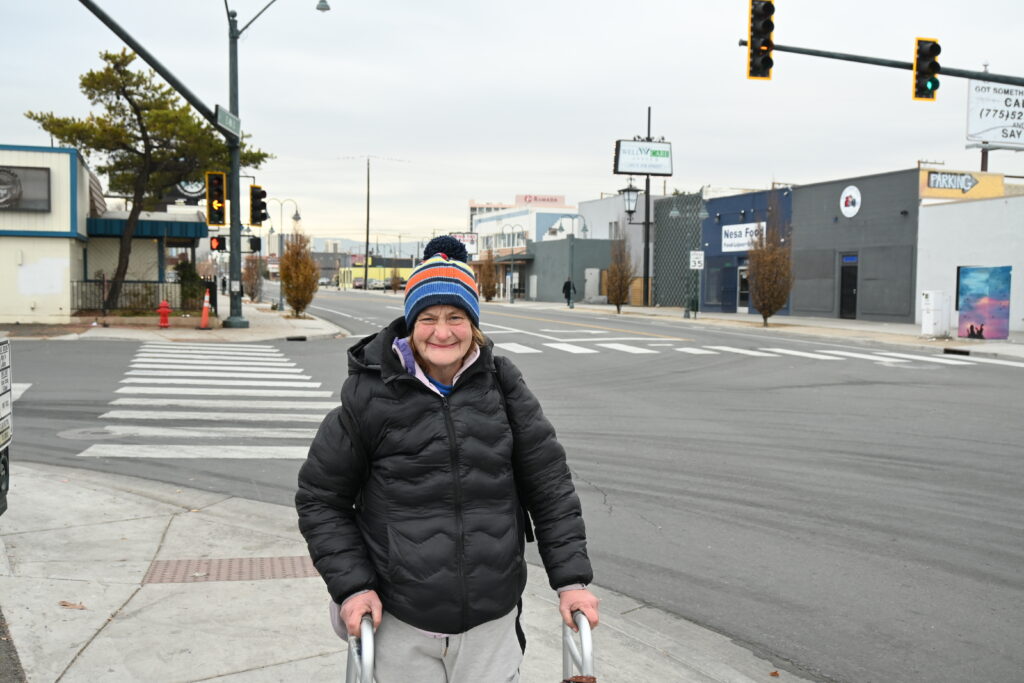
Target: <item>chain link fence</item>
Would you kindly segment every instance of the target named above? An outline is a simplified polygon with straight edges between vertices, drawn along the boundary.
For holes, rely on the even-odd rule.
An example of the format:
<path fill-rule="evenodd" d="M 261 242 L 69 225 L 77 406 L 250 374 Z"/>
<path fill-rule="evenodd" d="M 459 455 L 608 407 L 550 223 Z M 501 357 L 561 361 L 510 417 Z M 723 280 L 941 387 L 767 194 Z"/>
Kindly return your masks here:
<path fill-rule="evenodd" d="M 701 250 L 701 222 L 700 213 L 703 206 L 701 193 L 687 193 L 653 199 L 653 214 L 654 222 L 651 239 L 654 246 L 651 304 L 655 306 L 681 307 L 693 312 L 698 310 L 700 277 L 700 271 L 690 269 L 690 252 Z"/>

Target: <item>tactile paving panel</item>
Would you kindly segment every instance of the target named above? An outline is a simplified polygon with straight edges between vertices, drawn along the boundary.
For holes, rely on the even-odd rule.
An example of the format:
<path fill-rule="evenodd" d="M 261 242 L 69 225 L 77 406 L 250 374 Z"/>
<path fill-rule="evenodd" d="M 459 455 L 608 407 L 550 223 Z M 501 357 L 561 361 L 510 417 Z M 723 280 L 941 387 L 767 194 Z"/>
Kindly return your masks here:
<path fill-rule="evenodd" d="M 166 560 L 152 561 L 142 584 L 159 583 L 183 583 L 217 581 L 244 581 L 278 579 L 309 578 L 319 576 L 308 556 L 289 556 L 283 557 L 229 558 Z"/>

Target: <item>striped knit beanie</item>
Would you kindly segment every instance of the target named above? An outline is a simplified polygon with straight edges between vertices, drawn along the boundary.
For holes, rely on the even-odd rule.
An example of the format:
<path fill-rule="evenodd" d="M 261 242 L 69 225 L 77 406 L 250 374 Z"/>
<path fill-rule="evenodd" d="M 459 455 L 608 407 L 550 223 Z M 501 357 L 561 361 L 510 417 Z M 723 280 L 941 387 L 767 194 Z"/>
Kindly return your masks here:
<path fill-rule="evenodd" d="M 407 282 L 405 292 L 405 319 L 410 333 L 418 314 L 428 307 L 439 305 L 449 305 L 459 307 L 467 312 L 475 326 L 479 326 L 479 297 L 476 279 L 472 268 L 466 263 L 468 255 L 464 245 L 452 236 L 442 236 L 432 239 L 426 246 L 422 263 L 416 267 Z"/>

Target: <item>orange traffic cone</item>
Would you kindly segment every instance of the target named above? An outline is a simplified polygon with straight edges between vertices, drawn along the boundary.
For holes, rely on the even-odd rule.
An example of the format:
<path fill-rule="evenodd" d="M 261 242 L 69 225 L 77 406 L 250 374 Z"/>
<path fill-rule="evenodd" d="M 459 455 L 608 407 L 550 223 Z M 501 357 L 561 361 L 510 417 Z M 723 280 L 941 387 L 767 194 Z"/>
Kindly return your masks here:
<path fill-rule="evenodd" d="M 210 308 L 210 298 L 209 289 L 207 288 L 205 292 L 202 312 L 201 323 L 197 329 L 203 330 L 207 330 L 211 329 L 208 324 Z"/>

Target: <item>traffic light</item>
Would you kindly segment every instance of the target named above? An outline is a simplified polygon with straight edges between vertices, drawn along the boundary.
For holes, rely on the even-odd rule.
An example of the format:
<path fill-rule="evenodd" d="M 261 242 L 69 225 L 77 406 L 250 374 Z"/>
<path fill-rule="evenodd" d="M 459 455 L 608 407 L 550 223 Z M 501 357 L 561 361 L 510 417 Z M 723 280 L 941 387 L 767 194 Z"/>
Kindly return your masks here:
<path fill-rule="evenodd" d="M 249 237 L 249 247 L 251 252 L 255 253 L 259 253 L 261 250 L 261 237 Z"/>
<path fill-rule="evenodd" d="M 211 236 L 210 239 L 210 251 L 225 251 L 227 248 L 227 239 L 223 236 Z"/>
<path fill-rule="evenodd" d="M 226 177 L 224 172 L 206 172 L 206 181 L 207 225 L 221 226 L 226 224 Z"/>
<path fill-rule="evenodd" d="M 771 70 L 773 66 L 772 51 L 774 47 L 772 36 L 774 25 L 772 18 L 775 10 L 774 3 L 770 0 L 750 0 L 748 44 L 748 63 L 747 78 L 771 80 Z"/>
<path fill-rule="evenodd" d="M 942 71 L 937 58 L 941 51 L 941 47 L 936 39 L 930 38 L 917 38 L 915 43 L 914 74 L 914 92 L 913 99 L 920 100 L 934 101 L 939 87 L 939 80 L 936 75 Z"/>
<path fill-rule="evenodd" d="M 250 225 L 260 225 L 263 221 L 268 219 L 267 206 L 266 202 L 267 192 L 257 185 L 250 185 Z"/>

